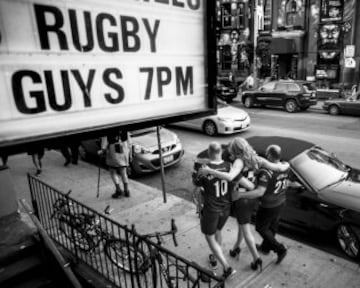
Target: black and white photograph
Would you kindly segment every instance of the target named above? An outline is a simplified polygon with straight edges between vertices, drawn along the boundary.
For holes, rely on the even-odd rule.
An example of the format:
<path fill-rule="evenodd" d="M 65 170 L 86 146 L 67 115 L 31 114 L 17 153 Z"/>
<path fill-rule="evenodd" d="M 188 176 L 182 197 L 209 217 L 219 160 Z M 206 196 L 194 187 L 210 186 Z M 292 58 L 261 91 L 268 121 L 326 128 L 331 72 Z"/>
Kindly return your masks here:
<path fill-rule="evenodd" d="M 360 1 L 351 0 L 0 0 L 0 288 L 327 288 L 358 288 L 360 281 L 360 36 Z"/>

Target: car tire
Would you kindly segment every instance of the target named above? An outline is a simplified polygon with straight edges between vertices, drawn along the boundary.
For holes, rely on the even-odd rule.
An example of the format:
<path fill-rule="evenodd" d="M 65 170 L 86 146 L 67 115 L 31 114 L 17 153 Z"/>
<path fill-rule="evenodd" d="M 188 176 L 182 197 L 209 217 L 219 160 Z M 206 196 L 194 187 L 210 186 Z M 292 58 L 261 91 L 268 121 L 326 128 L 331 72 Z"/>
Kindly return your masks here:
<path fill-rule="evenodd" d="M 253 107 L 253 102 L 254 102 L 252 98 L 248 96 L 248 98 L 247 96 L 244 100 L 244 105 L 246 108 L 250 108 Z"/>
<path fill-rule="evenodd" d="M 360 236 L 359 229 L 353 226 L 348 223 L 341 223 L 337 226 L 336 231 L 336 238 L 339 245 L 343 252 L 349 257 L 353 259 L 360 259 Z"/>
<path fill-rule="evenodd" d="M 290 99 L 286 101 L 285 105 L 285 109 L 288 113 L 292 113 L 296 112 L 296 111 L 298 107 L 298 106 L 295 100 L 294 99 Z"/>
<path fill-rule="evenodd" d="M 340 110 L 338 106 L 336 105 L 331 105 L 328 110 L 329 114 L 332 115 L 338 115 L 340 114 Z"/>
<path fill-rule="evenodd" d="M 217 129 L 216 125 L 213 121 L 209 120 L 206 120 L 203 125 L 203 130 L 206 135 L 211 136 L 215 136 L 217 133 Z"/>

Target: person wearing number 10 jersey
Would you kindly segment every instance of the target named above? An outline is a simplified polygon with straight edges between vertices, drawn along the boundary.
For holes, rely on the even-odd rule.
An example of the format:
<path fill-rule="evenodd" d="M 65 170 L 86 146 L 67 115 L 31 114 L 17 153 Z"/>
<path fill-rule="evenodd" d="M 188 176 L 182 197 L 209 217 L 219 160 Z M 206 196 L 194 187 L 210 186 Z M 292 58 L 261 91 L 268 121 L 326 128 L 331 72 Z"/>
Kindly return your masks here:
<path fill-rule="evenodd" d="M 286 193 L 288 174 L 288 170 L 283 172 L 277 172 L 264 168 L 263 168 L 258 171 L 257 177 L 258 181 L 256 189 L 242 193 L 238 193 L 237 196 L 243 198 L 252 199 L 260 197 L 260 203 L 256 218 L 256 231 L 263 237 L 263 242 L 257 247 L 260 252 L 267 254 L 271 251 L 274 251 L 277 255 L 277 259 L 276 264 L 278 264 L 283 260 L 287 253 L 286 247 L 281 243 L 279 243 L 275 237 L 281 213 L 286 201 Z M 273 163 L 279 163 L 281 156 L 281 148 L 277 145 L 270 145 L 266 151 L 266 158 Z"/>
<path fill-rule="evenodd" d="M 229 265 L 223 253 L 221 246 L 221 230 L 225 224 L 230 214 L 231 198 L 230 192 L 232 191 L 231 182 L 217 178 L 209 174 L 198 177 L 197 185 L 202 187 L 204 191 L 203 196 L 204 204 L 200 218 L 201 230 L 204 235 L 213 254 L 209 255 L 210 264 L 216 267 L 216 260 L 212 258 L 215 256 L 223 266 L 224 272 L 223 277 L 226 278 L 234 274 L 235 270 Z M 228 172 L 231 168 L 231 164 L 222 160 L 222 152 L 221 145 L 216 142 L 212 142 L 208 148 L 209 161 L 206 165 L 217 171 Z"/>

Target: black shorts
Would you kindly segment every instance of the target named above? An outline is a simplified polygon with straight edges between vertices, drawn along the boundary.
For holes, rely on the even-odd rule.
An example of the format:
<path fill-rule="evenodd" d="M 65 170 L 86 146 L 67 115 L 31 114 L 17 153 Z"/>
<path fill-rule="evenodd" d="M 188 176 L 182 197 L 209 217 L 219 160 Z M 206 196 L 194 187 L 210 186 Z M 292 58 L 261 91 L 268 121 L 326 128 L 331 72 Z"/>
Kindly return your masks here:
<path fill-rule="evenodd" d="M 257 199 L 244 199 L 242 198 L 232 203 L 231 210 L 231 216 L 236 218 L 238 223 L 241 225 L 251 223 L 252 214 L 253 214 L 257 203 Z"/>
<path fill-rule="evenodd" d="M 201 217 L 200 221 L 201 227 L 201 231 L 206 235 L 211 235 L 215 234 L 217 230 L 221 230 L 225 224 L 230 214 L 230 209 L 225 209 L 221 212 L 217 212 L 209 211 L 208 209 L 204 208 L 201 212 Z"/>

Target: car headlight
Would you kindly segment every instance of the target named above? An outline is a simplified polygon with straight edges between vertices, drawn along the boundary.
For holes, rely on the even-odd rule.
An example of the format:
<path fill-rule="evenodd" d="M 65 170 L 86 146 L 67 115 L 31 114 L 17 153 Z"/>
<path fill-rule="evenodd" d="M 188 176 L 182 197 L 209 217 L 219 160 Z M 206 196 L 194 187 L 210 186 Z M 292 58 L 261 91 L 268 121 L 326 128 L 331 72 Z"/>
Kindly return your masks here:
<path fill-rule="evenodd" d="M 150 150 L 140 145 L 136 144 L 137 145 L 133 145 L 133 152 L 137 154 L 141 154 L 150 153 Z"/>
<path fill-rule="evenodd" d="M 176 144 L 180 144 L 181 143 L 179 137 L 176 136 L 175 139 Z"/>
<path fill-rule="evenodd" d="M 218 117 L 218 120 L 222 122 L 232 122 L 233 121 L 232 118 L 224 117 Z"/>

